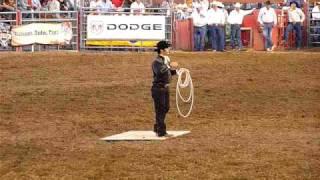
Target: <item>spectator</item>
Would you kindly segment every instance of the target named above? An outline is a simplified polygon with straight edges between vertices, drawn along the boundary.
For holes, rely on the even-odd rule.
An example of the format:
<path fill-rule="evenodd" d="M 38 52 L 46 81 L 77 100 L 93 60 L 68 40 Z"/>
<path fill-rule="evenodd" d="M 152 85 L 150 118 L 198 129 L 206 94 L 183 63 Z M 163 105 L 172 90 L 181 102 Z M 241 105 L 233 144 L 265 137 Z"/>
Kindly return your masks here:
<path fill-rule="evenodd" d="M 265 47 L 267 51 L 273 51 L 275 47 L 273 44 L 272 39 L 272 30 L 275 25 L 276 27 L 277 21 L 277 17 L 275 11 L 271 6 L 271 2 L 269 0 L 265 2 L 265 7 L 261 8 L 258 15 L 258 21 L 260 24 L 263 30 L 263 34 L 265 41 Z"/>
<path fill-rule="evenodd" d="M 285 0 L 284 2 L 286 6 L 291 6 L 291 3 L 295 2 L 296 3 L 296 7 L 301 8 L 302 8 L 304 4 L 306 1 L 307 0 Z"/>
<path fill-rule="evenodd" d="M 300 8 L 297 8 L 297 3 L 295 2 L 291 2 L 289 10 L 287 7 L 284 7 L 284 10 L 288 9 L 288 18 L 289 16 L 288 22 L 289 20 L 284 36 L 284 43 L 286 44 L 288 43 L 289 33 L 293 30 L 295 31 L 296 39 L 296 46 L 298 50 L 301 48 L 302 38 L 302 25 L 305 19 L 305 15 L 304 14 Z"/>
<path fill-rule="evenodd" d="M 101 4 L 101 0 L 91 0 L 90 3 L 90 5 L 89 6 L 91 11 L 95 11 L 99 9 L 98 8 L 102 5 L 99 4 Z"/>
<path fill-rule="evenodd" d="M 320 2 L 317 2 L 312 10 L 312 19 L 314 23 L 313 25 L 316 26 L 318 26 L 314 28 L 314 33 L 316 36 L 314 38 L 315 41 L 320 41 Z"/>
<path fill-rule="evenodd" d="M 28 0 L 17 0 L 17 9 L 21 10 L 22 11 L 26 11 L 31 10 L 31 6 L 28 4 Z"/>
<path fill-rule="evenodd" d="M 15 11 L 16 6 L 15 1 L 16 0 L 5 0 L 1 5 L 0 3 L 0 8 L 2 12 L 13 11 Z"/>
<path fill-rule="evenodd" d="M 129 13 L 130 11 L 131 4 L 135 1 L 133 0 L 123 0 L 121 7 L 125 10 L 123 11 Z"/>
<path fill-rule="evenodd" d="M 112 5 L 113 3 L 115 7 L 118 8 L 122 7 L 123 5 L 125 0 L 112 0 Z"/>
<path fill-rule="evenodd" d="M 213 2 L 211 5 L 211 9 L 209 9 L 207 19 L 208 27 L 210 30 L 211 39 L 212 47 L 213 51 L 220 51 L 220 52 L 224 51 L 224 46 L 223 48 L 224 42 L 224 32 L 223 30 L 225 22 L 225 18 L 224 14 L 222 10 L 218 8 L 218 2 Z"/>
<path fill-rule="evenodd" d="M 42 7 L 40 1 L 38 0 L 32 0 L 32 9 L 35 11 L 40 11 Z"/>
<path fill-rule="evenodd" d="M 132 3 L 130 9 L 131 9 L 130 12 L 135 15 L 140 15 L 145 13 L 145 7 L 143 3 L 142 4 L 141 0 L 136 0 L 136 1 Z"/>
<path fill-rule="evenodd" d="M 224 4 L 220 2 L 218 2 L 217 5 L 218 8 L 222 11 L 224 16 L 224 20 L 222 26 L 223 26 L 222 29 L 223 31 L 222 36 L 223 34 L 222 39 L 223 39 L 222 42 L 223 43 L 222 46 L 224 51 L 225 47 L 226 32 L 225 30 L 226 28 L 226 24 L 228 17 L 228 13 L 226 9 L 225 8 Z"/>
<path fill-rule="evenodd" d="M 168 0 L 163 0 L 161 4 L 160 5 L 161 10 L 160 11 L 161 13 L 165 13 L 166 15 L 170 15 L 170 5 Z"/>
<path fill-rule="evenodd" d="M 202 9 L 202 6 L 196 6 L 195 9 L 192 14 L 194 30 L 194 38 L 195 50 L 198 51 L 202 51 L 204 50 L 205 42 L 205 37 L 207 30 L 207 11 Z"/>
<path fill-rule="evenodd" d="M 69 8 L 67 3 L 66 0 L 59 0 L 60 6 L 60 10 L 63 11 L 68 11 Z"/>
<path fill-rule="evenodd" d="M 252 13 L 255 8 L 251 10 L 241 10 L 241 5 L 238 1 L 234 6 L 235 9 L 231 11 L 229 16 L 228 19 L 228 23 L 231 24 L 231 45 L 232 49 L 235 49 L 236 45 L 237 42 L 238 46 L 239 51 L 240 50 L 242 49 L 241 32 L 241 24 L 242 26 L 244 16 L 245 16 Z"/>
<path fill-rule="evenodd" d="M 101 4 L 101 11 L 108 12 L 115 10 L 115 6 L 113 5 L 111 0 L 103 0 Z"/>

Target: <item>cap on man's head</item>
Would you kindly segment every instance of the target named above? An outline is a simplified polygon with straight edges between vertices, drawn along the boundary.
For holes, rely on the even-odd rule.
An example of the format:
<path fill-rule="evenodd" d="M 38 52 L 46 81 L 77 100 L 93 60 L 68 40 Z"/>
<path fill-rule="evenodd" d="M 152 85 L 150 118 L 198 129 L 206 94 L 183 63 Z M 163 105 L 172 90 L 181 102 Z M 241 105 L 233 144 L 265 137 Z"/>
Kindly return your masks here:
<path fill-rule="evenodd" d="M 221 2 L 217 2 L 217 6 L 220 8 L 224 8 L 224 4 Z"/>
<path fill-rule="evenodd" d="M 170 47 L 171 46 L 169 42 L 162 40 L 164 41 L 159 41 L 156 46 L 158 50 L 161 50 L 162 48 L 162 50 Z"/>
<path fill-rule="evenodd" d="M 292 1 L 291 3 L 290 1 L 290 6 L 293 4 L 297 5 L 295 6 L 298 7 L 298 3 L 296 1 Z"/>
<path fill-rule="evenodd" d="M 267 5 L 271 5 L 271 2 L 269 0 L 264 3 Z"/>

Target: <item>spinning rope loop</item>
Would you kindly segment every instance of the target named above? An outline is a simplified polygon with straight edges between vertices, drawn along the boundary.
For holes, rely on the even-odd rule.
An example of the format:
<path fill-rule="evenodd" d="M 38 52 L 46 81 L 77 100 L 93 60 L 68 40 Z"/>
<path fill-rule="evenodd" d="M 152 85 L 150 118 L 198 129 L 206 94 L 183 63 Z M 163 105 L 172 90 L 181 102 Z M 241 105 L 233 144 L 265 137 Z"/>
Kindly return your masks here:
<path fill-rule="evenodd" d="M 192 80 L 189 69 L 184 68 L 180 68 L 177 73 L 178 77 L 176 88 L 176 104 L 179 115 L 185 118 L 189 116 L 192 110 L 194 101 L 194 89 Z M 190 108 L 187 114 L 183 114 L 180 109 L 179 106 L 179 100 L 180 100 L 185 103 L 190 103 Z M 186 88 L 188 87 L 190 88 L 190 92 L 188 98 L 184 98 L 181 94 L 180 89 L 182 89 Z M 184 81 L 182 80 L 184 75 L 185 78 Z"/>

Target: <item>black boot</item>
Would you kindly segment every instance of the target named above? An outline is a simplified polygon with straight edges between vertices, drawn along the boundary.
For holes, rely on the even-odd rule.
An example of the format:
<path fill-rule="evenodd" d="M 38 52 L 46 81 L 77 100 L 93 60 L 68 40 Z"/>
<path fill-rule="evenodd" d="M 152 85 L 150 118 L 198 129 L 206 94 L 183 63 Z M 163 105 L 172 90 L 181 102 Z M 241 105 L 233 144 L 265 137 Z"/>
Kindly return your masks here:
<path fill-rule="evenodd" d="M 158 132 L 158 128 L 157 124 L 154 124 L 153 132 L 154 131 L 156 134 Z"/>

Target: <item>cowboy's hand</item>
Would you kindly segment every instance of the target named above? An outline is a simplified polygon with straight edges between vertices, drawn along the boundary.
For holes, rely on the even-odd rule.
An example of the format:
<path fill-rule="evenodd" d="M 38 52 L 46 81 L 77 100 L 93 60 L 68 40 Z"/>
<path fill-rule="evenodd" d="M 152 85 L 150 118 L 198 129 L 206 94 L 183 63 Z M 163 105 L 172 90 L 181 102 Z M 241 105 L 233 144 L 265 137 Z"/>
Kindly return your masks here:
<path fill-rule="evenodd" d="M 176 62 L 171 62 L 170 65 L 171 68 L 176 69 L 179 67 L 178 63 Z"/>

